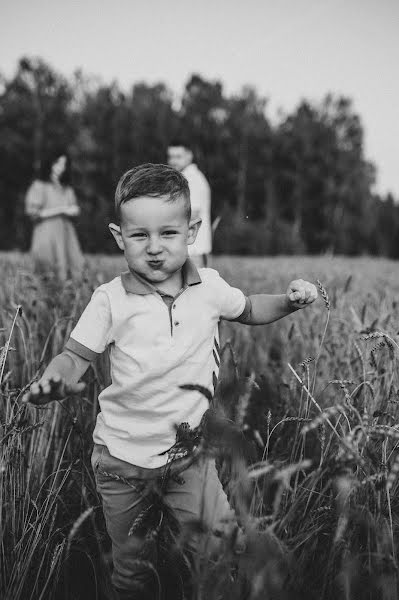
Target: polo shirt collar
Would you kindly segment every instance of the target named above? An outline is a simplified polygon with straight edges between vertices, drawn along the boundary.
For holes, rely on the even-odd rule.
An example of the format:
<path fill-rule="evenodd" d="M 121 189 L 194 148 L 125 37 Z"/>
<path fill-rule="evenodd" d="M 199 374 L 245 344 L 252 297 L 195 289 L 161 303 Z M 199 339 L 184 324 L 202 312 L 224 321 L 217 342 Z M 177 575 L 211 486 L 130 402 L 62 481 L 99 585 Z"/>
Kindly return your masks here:
<path fill-rule="evenodd" d="M 156 287 L 136 273 L 129 271 L 121 273 L 121 278 L 122 284 L 126 292 L 141 295 L 146 295 L 159 292 Z M 190 286 L 198 284 L 202 281 L 198 271 L 193 262 L 189 259 L 187 259 L 182 268 L 183 282 L 183 286 Z"/>

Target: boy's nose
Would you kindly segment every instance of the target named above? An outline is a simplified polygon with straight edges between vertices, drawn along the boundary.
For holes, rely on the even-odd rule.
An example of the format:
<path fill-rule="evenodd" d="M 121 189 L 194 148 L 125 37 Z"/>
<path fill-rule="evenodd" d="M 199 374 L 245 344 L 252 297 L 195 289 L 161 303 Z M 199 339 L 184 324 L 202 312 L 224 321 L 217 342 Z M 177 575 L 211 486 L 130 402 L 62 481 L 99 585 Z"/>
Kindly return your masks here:
<path fill-rule="evenodd" d="M 157 238 L 150 238 L 147 249 L 148 254 L 157 254 L 161 252 L 162 250 L 160 242 L 161 241 Z"/>

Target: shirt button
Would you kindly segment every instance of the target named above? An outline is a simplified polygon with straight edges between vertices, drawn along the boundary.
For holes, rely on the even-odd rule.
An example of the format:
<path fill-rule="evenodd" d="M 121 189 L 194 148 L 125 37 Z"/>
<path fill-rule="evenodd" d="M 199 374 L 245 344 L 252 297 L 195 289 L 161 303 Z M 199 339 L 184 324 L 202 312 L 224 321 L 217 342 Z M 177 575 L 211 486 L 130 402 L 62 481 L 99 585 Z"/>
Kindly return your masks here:
<path fill-rule="evenodd" d="M 175 321 L 174 324 L 176 326 L 178 326 L 180 324 L 179 321 Z"/>
<path fill-rule="evenodd" d="M 174 304 L 172 308 L 175 309 L 176 308 L 176 304 Z"/>

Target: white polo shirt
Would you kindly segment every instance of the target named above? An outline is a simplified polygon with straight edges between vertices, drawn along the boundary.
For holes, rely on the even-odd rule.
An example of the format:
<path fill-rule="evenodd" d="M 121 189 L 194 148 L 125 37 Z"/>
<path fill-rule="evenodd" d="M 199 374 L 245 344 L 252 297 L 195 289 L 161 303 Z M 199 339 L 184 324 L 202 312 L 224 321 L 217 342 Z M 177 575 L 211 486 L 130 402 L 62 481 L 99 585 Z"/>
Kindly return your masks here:
<path fill-rule="evenodd" d="M 175 298 L 161 296 L 153 286 L 133 273 L 128 272 L 97 288 L 72 333 L 66 348 L 91 361 L 109 347 L 112 384 L 99 394 L 100 409 L 93 435 L 95 442 L 107 446 L 110 454 L 132 464 L 147 468 L 158 468 L 167 462 L 167 455 L 160 455 L 175 443 L 176 426 L 187 421 L 192 428 L 198 426 L 209 403 L 200 392 L 179 389 L 182 384 L 198 384 L 212 390 L 219 366 L 218 325 L 220 319 L 234 320 L 244 312 L 246 300 L 242 291 L 227 284 L 215 270 L 206 268 L 198 271 L 189 259 L 183 268 L 184 287 Z"/>

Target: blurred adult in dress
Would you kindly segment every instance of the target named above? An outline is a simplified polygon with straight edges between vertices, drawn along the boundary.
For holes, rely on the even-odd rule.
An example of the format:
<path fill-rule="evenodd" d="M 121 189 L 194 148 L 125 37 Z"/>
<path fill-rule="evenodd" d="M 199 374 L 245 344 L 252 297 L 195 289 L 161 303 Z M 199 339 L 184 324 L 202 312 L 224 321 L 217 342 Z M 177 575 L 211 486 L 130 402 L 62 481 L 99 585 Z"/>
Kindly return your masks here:
<path fill-rule="evenodd" d="M 206 178 L 193 161 L 193 152 L 188 142 L 181 139 L 174 139 L 168 146 L 167 152 L 169 165 L 181 172 L 187 179 L 189 184 L 192 215 L 192 219 L 201 218 L 201 225 L 194 243 L 188 247 L 189 256 L 198 267 L 207 267 L 212 249 L 211 205 L 211 194 L 210 187 Z"/>
<path fill-rule="evenodd" d="M 79 215 L 80 211 L 74 191 L 70 184 L 70 160 L 66 152 L 58 152 L 44 162 L 39 178 L 33 181 L 26 194 L 25 205 L 26 212 L 33 222 L 33 230 L 31 250 L 36 266 L 42 269 L 53 270 L 60 280 L 79 277 L 82 271 L 84 259 L 72 219 Z"/>

